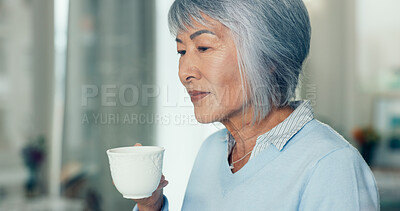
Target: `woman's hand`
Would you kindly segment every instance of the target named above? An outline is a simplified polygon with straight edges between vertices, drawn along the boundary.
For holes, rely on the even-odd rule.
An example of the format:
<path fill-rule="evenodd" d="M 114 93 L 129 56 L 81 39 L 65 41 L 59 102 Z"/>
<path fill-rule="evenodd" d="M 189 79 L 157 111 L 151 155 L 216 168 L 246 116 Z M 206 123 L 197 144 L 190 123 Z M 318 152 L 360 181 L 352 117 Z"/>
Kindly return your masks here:
<path fill-rule="evenodd" d="M 159 185 L 157 188 L 150 197 L 141 199 L 135 199 L 133 200 L 137 203 L 139 211 L 160 211 L 162 207 L 163 203 L 163 188 L 167 186 L 168 185 L 168 181 L 166 180 L 165 179 L 164 175 L 162 175 Z M 143 146 L 139 143 L 137 143 L 133 146 Z"/>

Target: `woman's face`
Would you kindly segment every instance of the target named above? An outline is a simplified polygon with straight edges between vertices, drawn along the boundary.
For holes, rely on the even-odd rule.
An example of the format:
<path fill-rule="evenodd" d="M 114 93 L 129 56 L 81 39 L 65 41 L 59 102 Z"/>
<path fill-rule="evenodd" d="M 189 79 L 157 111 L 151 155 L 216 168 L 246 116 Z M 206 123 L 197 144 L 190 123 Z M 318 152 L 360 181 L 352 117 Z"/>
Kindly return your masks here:
<path fill-rule="evenodd" d="M 236 49 L 230 30 L 219 22 L 207 17 L 205 18 L 210 24 L 205 26 L 195 22 L 195 28 L 188 28 L 188 31 L 182 32 L 177 35 L 177 50 L 180 55 L 179 66 L 179 74 L 180 80 L 187 90 L 193 103 L 195 115 L 197 120 L 202 123 L 208 123 L 230 118 L 235 115 L 240 115 L 243 108 L 243 96 Z"/>

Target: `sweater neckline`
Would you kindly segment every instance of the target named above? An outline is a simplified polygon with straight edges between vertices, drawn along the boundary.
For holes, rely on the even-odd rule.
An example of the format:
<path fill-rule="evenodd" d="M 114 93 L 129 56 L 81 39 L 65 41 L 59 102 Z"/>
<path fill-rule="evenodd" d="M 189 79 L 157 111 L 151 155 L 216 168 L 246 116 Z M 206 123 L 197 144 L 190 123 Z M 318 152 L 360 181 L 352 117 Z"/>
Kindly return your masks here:
<path fill-rule="evenodd" d="M 261 152 L 258 156 L 250 160 L 238 171 L 234 173 L 231 171 L 227 157 L 225 156 L 228 150 L 227 146 L 227 142 L 225 142 L 225 153 L 221 153 L 220 159 L 221 161 L 221 168 L 223 177 L 221 179 L 221 184 L 223 185 L 222 189 L 225 193 L 230 191 L 237 187 L 242 183 L 246 181 L 251 179 L 257 172 L 265 167 L 269 163 L 273 160 L 279 156 L 280 152 L 277 148 L 273 147 L 269 147 Z"/>

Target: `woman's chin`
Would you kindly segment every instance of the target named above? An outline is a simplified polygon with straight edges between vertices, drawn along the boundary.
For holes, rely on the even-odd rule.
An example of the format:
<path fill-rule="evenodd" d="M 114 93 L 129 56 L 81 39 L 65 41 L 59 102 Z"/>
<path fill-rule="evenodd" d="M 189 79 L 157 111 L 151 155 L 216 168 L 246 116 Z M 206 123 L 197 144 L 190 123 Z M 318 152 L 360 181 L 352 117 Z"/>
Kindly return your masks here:
<path fill-rule="evenodd" d="M 217 115 L 205 114 L 199 114 L 195 112 L 195 116 L 197 121 L 200 123 L 205 124 L 212 123 L 218 121 Z"/>
<path fill-rule="evenodd" d="M 198 117 L 196 114 L 196 119 L 199 123 L 206 124 L 214 122 L 210 119 L 212 118 L 207 118 L 202 116 Z"/>

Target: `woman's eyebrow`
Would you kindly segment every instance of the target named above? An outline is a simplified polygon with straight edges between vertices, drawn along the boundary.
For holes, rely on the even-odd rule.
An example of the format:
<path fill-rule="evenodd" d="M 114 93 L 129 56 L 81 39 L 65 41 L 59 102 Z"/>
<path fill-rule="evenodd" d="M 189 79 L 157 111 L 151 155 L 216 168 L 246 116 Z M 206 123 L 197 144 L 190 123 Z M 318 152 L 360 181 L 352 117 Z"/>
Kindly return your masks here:
<path fill-rule="evenodd" d="M 196 32 L 191 35 L 190 34 L 190 39 L 192 40 L 198 36 L 202 34 L 206 33 L 210 34 L 215 35 L 215 33 L 211 31 L 207 30 L 200 30 Z M 176 42 L 183 43 L 183 41 L 181 39 L 177 38 L 176 37 Z"/>
<path fill-rule="evenodd" d="M 215 35 L 215 33 L 208 30 L 200 30 L 196 32 L 191 35 L 190 34 L 190 39 L 192 40 L 198 36 L 202 34 L 206 33 L 210 34 Z"/>
<path fill-rule="evenodd" d="M 183 43 L 183 41 L 181 39 L 177 38 L 176 37 L 176 42 Z"/>

